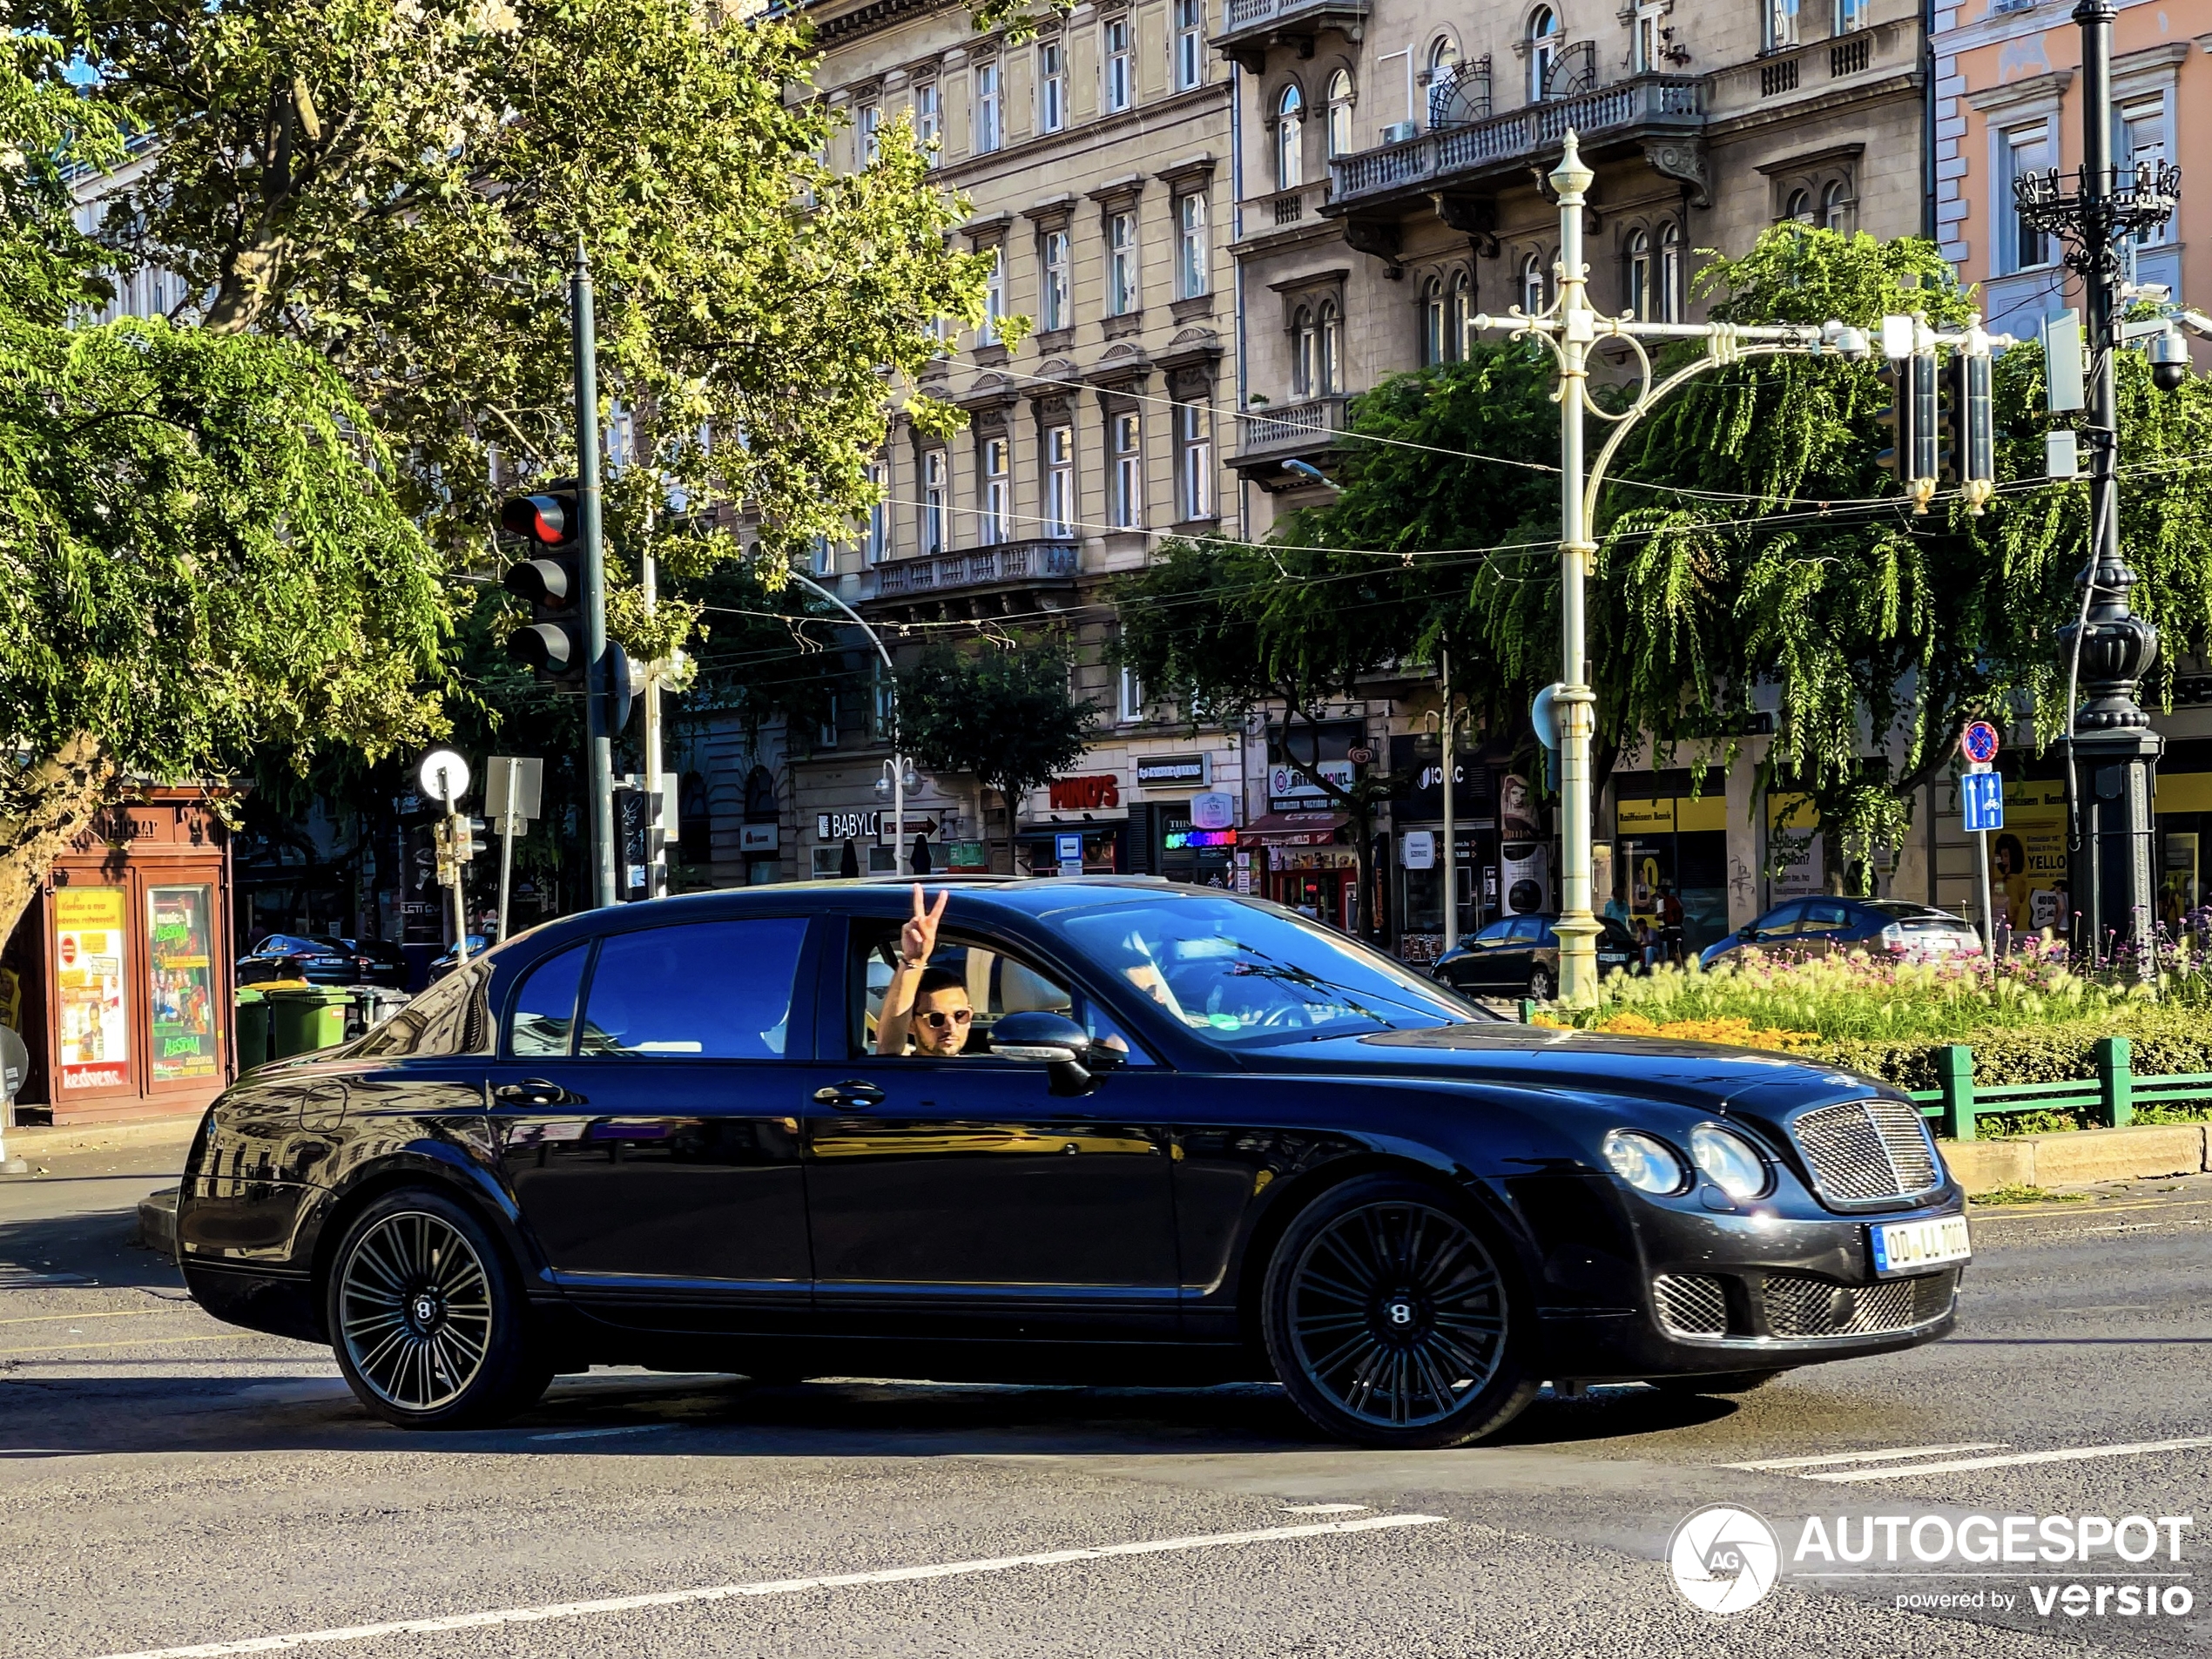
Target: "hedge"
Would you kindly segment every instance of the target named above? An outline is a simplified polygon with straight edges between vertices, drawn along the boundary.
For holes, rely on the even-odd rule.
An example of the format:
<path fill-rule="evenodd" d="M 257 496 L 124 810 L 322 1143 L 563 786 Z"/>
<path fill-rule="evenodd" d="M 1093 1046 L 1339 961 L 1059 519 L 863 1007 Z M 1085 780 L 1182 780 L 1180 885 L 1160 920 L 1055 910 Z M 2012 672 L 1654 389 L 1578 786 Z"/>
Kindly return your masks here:
<path fill-rule="evenodd" d="M 1873 1075 L 1910 1091 L 1939 1088 L 1936 1054 L 1951 1041 L 1966 1041 L 1972 1048 L 1975 1083 L 1982 1087 L 2087 1079 L 2095 1076 L 2094 1045 L 2100 1037 L 2122 1035 L 2132 1041 L 2134 1073 L 2140 1076 L 2212 1072 L 2212 1022 L 2203 1008 L 2168 1005 L 2128 1006 L 2095 1017 L 2045 1026 L 1992 1027 L 1964 1038 L 1849 1039 L 1817 1042 L 1797 1050 L 1806 1056 Z"/>

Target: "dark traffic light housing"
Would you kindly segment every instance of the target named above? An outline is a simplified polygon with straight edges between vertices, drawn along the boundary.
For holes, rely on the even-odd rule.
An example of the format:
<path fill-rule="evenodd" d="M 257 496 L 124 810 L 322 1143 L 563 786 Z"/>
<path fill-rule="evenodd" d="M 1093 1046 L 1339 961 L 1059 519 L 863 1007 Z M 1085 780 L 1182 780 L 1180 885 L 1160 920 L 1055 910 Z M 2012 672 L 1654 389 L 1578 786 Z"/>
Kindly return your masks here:
<path fill-rule="evenodd" d="M 503 572 L 502 585 L 530 605 L 531 620 L 508 637 L 508 652 L 545 680 L 563 685 L 582 685 L 588 661 L 582 610 L 581 522 L 575 489 L 556 486 L 542 493 L 510 497 L 502 505 L 502 529 L 524 539 L 534 556 L 516 560 Z"/>

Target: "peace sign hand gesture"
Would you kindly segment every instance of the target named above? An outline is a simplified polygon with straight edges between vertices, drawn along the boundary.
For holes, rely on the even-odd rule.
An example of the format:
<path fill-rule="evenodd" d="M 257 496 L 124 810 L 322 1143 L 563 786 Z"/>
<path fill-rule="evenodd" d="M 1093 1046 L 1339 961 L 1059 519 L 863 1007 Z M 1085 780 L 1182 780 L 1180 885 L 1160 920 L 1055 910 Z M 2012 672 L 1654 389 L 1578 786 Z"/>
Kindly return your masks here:
<path fill-rule="evenodd" d="M 949 896 L 949 890 L 941 891 L 934 907 L 926 908 L 923 887 L 917 882 L 913 888 L 913 916 L 903 924 L 900 937 L 900 957 L 904 965 L 917 968 L 927 966 L 934 951 L 938 931 Z"/>

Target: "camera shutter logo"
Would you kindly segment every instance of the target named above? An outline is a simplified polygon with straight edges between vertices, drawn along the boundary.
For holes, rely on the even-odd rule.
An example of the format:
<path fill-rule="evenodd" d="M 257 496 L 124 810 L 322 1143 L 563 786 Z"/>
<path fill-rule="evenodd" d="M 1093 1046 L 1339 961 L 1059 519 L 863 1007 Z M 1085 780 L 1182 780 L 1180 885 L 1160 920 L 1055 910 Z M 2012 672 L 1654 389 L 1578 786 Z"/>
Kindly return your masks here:
<path fill-rule="evenodd" d="M 1779 1574 L 1781 1546 L 1773 1528 L 1758 1514 L 1730 1505 L 1711 1505 L 1695 1512 L 1678 1526 L 1669 1542 L 1668 1565 L 1676 1588 L 1690 1604 L 1711 1614 L 1730 1615 L 1746 1610 L 1765 1597 Z"/>

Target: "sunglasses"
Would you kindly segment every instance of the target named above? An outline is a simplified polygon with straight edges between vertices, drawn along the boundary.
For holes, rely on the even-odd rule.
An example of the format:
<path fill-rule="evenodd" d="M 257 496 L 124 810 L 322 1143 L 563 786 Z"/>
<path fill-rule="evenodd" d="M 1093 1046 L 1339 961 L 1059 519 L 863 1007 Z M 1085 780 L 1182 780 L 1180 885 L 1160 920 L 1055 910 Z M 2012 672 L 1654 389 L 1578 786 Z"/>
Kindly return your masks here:
<path fill-rule="evenodd" d="M 947 1013 L 942 1011 L 930 1011 L 921 1014 L 920 1018 L 934 1029 L 944 1030 L 955 1026 L 969 1025 L 973 1018 L 973 1010 L 963 1008 Z"/>

